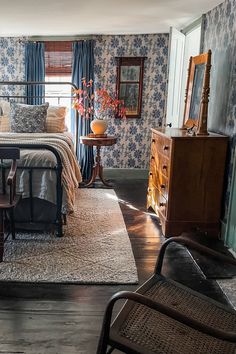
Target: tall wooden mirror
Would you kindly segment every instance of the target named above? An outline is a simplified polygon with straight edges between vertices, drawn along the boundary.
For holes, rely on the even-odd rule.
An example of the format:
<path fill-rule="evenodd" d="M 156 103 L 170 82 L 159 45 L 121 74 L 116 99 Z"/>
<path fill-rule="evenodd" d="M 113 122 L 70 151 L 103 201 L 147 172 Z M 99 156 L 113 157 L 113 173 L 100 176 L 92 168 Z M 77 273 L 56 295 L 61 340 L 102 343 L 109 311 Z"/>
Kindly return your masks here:
<path fill-rule="evenodd" d="M 209 95 L 210 88 L 209 87 L 210 78 L 211 58 L 211 51 L 209 50 L 208 52 L 190 58 L 189 64 L 187 85 L 186 92 L 185 102 L 184 119 L 183 128 L 195 128 L 198 135 L 207 135 L 207 118 Z"/>

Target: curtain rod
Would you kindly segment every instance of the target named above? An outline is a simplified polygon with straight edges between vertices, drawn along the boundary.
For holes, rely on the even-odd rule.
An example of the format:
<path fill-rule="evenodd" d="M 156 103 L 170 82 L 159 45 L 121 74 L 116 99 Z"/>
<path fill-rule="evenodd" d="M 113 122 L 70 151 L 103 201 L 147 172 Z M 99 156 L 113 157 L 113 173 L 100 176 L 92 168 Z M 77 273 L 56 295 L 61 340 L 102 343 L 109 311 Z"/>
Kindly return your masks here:
<path fill-rule="evenodd" d="M 36 42 L 49 41 L 68 41 L 85 40 L 90 40 L 94 38 L 94 36 L 92 35 L 77 35 L 73 36 L 32 36 L 27 38 L 28 41 Z"/>

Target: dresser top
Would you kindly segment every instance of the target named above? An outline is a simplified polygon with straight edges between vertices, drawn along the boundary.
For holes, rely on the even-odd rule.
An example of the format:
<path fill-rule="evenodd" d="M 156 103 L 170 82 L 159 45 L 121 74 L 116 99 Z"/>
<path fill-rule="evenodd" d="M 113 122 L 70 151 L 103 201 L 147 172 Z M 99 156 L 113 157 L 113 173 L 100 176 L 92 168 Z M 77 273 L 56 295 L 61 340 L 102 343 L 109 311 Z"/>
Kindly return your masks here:
<path fill-rule="evenodd" d="M 169 138 L 181 138 L 192 139 L 219 138 L 223 138 L 228 139 L 228 137 L 224 135 L 209 132 L 209 135 L 192 135 L 188 133 L 186 129 L 172 128 L 167 127 L 165 128 L 156 128 L 158 129 L 152 128 L 151 130 L 155 133 L 162 135 Z"/>

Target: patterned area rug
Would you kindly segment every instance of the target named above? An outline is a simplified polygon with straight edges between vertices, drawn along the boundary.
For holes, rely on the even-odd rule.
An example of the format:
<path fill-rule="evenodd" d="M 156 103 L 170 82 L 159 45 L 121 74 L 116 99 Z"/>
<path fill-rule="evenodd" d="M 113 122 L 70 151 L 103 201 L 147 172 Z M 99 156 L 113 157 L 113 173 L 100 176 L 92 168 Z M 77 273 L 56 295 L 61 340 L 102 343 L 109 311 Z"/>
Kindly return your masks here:
<path fill-rule="evenodd" d="M 5 247 L 4 262 L 0 263 L 0 280 L 32 282 L 46 282 L 99 284 L 110 283 L 118 284 L 125 283 L 138 283 L 137 272 L 130 242 L 115 192 L 109 189 L 79 189 L 76 198 L 75 214 L 68 217 L 68 226 L 65 227 L 65 236 L 61 238 L 57 238 L 53 235 L 46 233 L 37 234 L 23 233 L 17 233 L 15 241 L 9 240 L 5 242 Z"/>

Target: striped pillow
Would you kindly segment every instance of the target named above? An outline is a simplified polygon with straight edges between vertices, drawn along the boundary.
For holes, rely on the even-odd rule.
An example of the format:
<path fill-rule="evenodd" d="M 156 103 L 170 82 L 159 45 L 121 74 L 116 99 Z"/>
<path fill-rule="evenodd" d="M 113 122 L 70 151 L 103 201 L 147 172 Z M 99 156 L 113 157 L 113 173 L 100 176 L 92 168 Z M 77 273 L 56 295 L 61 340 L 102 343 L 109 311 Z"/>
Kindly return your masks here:
<path fill-rule="evenodd" d="M 66 107 L 54 106 L 49 106 L 47 113 L 46 126 L 46 132 L 51 133 L 62 133 L 66 130 L 65 123 L 65 118 L 67 109 Z"/>
<path fill-rule="evenodd" d="M 3 112 L 0 114 L 4 115 L 8 115 L 9 117 L 10 113 L 10 102 L 2 100 L 0 102 L 0 111 L 1 111 Z"/>
<path fill-rule="evenodd" d="M 10 132 L 10 120 L 8 115 L 2 115 L 4 116 L 0 116 L 0 132 Z"/>

